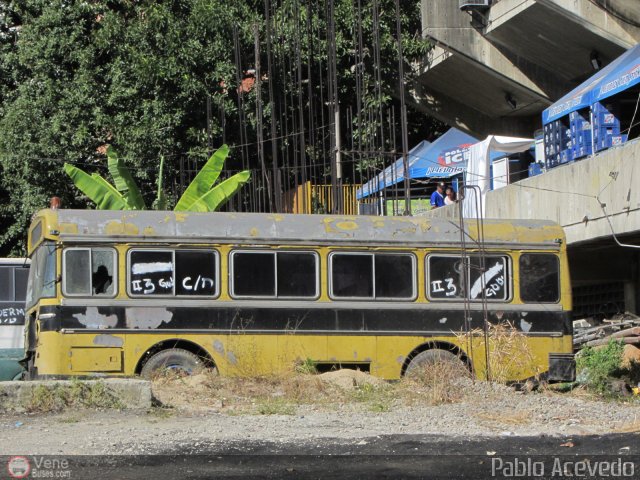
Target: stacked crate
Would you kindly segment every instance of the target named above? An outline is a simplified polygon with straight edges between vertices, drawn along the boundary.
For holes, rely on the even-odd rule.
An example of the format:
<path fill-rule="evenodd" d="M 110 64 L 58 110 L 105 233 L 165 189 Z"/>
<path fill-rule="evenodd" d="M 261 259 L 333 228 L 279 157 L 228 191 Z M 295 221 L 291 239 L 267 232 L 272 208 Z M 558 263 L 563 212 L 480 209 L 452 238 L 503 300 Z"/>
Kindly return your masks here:
<path fill-rule="evenodd" d="M 573 143 L 571 137 L 571 131 L 570 126 L 569 117 L 568 115 L 559 119 L 546 124 L 543 128 L 545 151 L 546 168 L 549 169 L 573 160 Z"/>
<path fill-rule="evenodd" d="M 606 103 L 596 102 L 592 107 L 594 126 L 594 144 L 596 152 L 624 143 L 627 139 L 627 135 L 621 134 L 619 115 L 619 107 L 614 103 Z"/>
<path fill-rule="evenodd" d="M 574 159 L 579 159 L 590 155 L 593 153 L 592 148 L 592 142 L 590 116 L 590 110 L 586 108 L 578 111 L 571 112 L 569 116 L 572 142 L 573 154 Z"/>

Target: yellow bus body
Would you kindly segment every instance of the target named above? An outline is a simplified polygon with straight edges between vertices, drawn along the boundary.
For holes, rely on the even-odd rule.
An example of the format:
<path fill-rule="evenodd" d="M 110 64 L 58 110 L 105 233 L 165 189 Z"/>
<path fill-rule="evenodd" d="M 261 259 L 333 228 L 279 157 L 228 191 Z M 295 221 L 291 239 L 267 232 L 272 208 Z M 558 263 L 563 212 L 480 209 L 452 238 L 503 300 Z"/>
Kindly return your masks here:
<path fill-rule="evenodd" d="M 460 255 L 459 228 L 448 221 L 408 218 L 238 214 L 185 214 L 170 212 L 114 212 L 43 210 L 34 217 L 29 236 L 29 256 L 46 244 L 55 258 L 56 281 L 49 297 L 33 298 L 27 313 L 27 355 L 32 358 L 31 365 L 39 376 L 55 377 L 100 375 L 129 376 L 139 374 L 146 358 L 159 345 L 192 345 L 194 352 L 209 359 L 222 375 L 262 375 L 291 370 L 297 362 L 310 360 L 318 364 L 359 366 L 384 379 L 400 379 L 412 357 L 427 348 L 445 348 L 465 358 L 479 379 L 486 376 L 486 344 L 484 334 L 475 328 L 473 335 L 447 325 L 449 315 L 460 315 L 462 304 L 428 300 L 425 260 L 429 254 Z M 299 330 L 294 322 L 281 329 L 256 331 L 240 324 L 224 329 L 154 328 L 137 320 L 132 312 L 146 311 L 149 315 L 174 308 L 250 308 L 258 313 L 273 306 L 286 310 L 287 302 L 233 298 L 230 289 L 230 253 L 239 249 L 282 252 L 293 251 L 316 252 L 319 260 L 319 296 L 295 307 L 316 311 L 329 308 L 333 312 L 357 309 L 363 319 L 371 312 L 388 309 L 390 318 L 397 309 L 399 326 L 408 311 L 418 311 L 418 316 L 440 315 L 438 331 L 376 331 L 368 324 L 366 329 L 319 332 L 313 329 Z M 570 355 L 573 349 L 569 317 L 571 302 L 569 275 L 562 228 L 547 222 L 502 222 L 486 220 L 484 227 L 485 249 L 472 242 L 479 237 L 474 224 L 466 231 L 469 241 L 465 254 L 503 255 L 509 258 L 510 272 L 509 298 L 501 303 L 485 303 L 493 321 L 504 316 L 515 320 L 516 326 L 530 324 L 526 315 L 557 315 L 562 324 L 549 331 L 523 331 L 528 352 L 533 361 L 511 373 L 512 380 L 520 380 L 550 371 L 550 354 Z M 157 300 L 130 297 L 128 251 L 135 249 L 214 249 L 219 260 L 219 294 L 213 299 L 162 298 Z M 328 279 L 329 256 L 335 252 L 401 252 L 415 257 L 415 298 L 405 302 L 339 301 L 329 295 Z M 105 299 L 68 297 L 64 295 L 60 278 L 64 271 L 62 250 L 76 246 L 90 247 L 95 245 L 114 249 L 117 254 L 117 280 L 114 297 Z M 520 255 L 550 252 L 559 259 L 559 298 L 557 302 L 537 305 L 520 298 Z M 87 318 L 91 315 L 101 320 L 118 316 L 100 313 L 103 308 L 120 309 L 126 317 L 127 327 L 79 328 L 52 321 L 65 310 L 81 308 Z M 322 239 L 312 233 L 294 239 L 265 232 L 265 226 L 275 229 L 286 222 L 294 226 L 299 221 L 321 228 Z M 200 232 L 190 233 L 184 225 L 195 220 L 201 223 L 228 225 L 226 237 L 216 232 L 208 234 L 206 224 Z M 365 223 L 370 232 L 388 232 L 388 237 L 368 238 L 369 232 L 358 233 Z M 484 302 L 465 305 L 475 315 L 482 315 Z M 169 234 L 183 227 L 186 232 Z"/>

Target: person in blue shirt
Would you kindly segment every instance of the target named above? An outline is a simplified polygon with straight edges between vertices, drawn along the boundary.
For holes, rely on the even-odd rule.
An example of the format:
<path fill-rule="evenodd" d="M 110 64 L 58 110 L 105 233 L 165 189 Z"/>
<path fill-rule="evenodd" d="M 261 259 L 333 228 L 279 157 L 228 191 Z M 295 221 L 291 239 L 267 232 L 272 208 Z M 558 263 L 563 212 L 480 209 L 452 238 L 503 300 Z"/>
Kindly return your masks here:
<path fill-rule="evenodd" d="M 436 191 L 433 192 L 430 198 L 430 203 L 432 208 L 436 208 L 441 207 L 445 205 L 444 199 L 444 195 L 445 183 L 443 182 L 438 183 Z"/>

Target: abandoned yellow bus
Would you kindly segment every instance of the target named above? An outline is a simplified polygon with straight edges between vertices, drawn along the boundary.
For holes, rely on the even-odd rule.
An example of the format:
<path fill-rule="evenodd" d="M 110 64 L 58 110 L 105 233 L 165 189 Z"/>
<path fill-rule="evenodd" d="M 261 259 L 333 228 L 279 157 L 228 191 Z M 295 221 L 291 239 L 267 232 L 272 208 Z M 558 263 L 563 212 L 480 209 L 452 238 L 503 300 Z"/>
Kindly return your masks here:
<path fill-rule="evenodd" d="M 477 243 L 478 233 L 470 224 L 461 236 L 459 225 L 444 219 L 393 217 L 127 211 L 45 210 L 35 214 L 29 231 L 28 250 L 32 262 L 27 297 L 26 359 L 31 377 L 151 375 L 166 367 L 190 372 L 202 366 L 216 368 L 221 375 L 257 375 L 286 370 L 302 360 L 321 366 L 354 366 L 384 379 L 397 379 L 419 365 L 441 359 L 459 358 L 480 378 L 486 371 L 486 343 L 481 335 L 460 336 L 491 323 L 509 322 L 522 333 L 535 361 L 531 369 L 514 374 L 514 381 L 542 373 L 552 380 L 572 380 L 573 368 L 570 288 L 563 230 L 553 223 L 540 221 L 485 221 L 483 249 Z"/>

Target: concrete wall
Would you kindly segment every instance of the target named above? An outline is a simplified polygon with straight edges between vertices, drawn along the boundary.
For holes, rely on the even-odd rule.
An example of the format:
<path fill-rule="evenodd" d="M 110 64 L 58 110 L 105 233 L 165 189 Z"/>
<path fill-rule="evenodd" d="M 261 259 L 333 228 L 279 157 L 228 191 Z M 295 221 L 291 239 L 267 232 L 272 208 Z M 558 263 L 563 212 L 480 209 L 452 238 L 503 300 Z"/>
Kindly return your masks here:
<path fill-rule="evenodd" d="M 640 189 L 634 182 L 636 171 L 640 174 L 640 139 L 628 143 L 621 147 L 610 149 L 596 156 L 550 170 L 542 175 L 526 179 L 501 189 L 488 192 L 486 200 L 486 218 L 536 218 L 556 221 L 564 227 L 569 245 L 612 236 L 612 231 L 604 212 L 597 198 L 604 204 L 615 233 L 621 235 L 640 232 Z"/>

